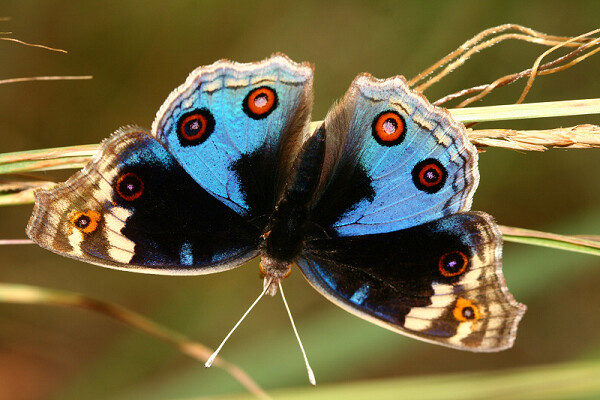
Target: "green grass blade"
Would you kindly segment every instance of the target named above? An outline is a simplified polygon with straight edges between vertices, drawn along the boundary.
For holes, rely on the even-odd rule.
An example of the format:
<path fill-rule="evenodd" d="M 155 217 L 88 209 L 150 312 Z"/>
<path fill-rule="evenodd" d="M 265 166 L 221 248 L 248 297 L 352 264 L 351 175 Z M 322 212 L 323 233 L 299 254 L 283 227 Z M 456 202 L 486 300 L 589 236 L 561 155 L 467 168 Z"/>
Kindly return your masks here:
<path fill-rule="evenodd" d="M 579 238 L 581 237 L 554 234 L 538 231 L 504 226 L 500 226 L 505 241 L 552 248 L 575 252 L 600 256 L 600 242 L 594 240 Z"/>
<path fill-rule="evenodd" d="M 335 385 L 322 385 L 317 388 L 303 387 L 273 392 L 274 398 L 281 400 L 300 400 L 307 399 L 314 400 L 338 398 L 348 400 L 376 399 L 383 400 L 407 399 L 416 400 L 469 400 L 492 399 L 496 400 L 565 399 L 585 399 L 600 398 L 600 362 L 579 362 L 511 369 L 511 370 L 477 373 L 453 374 L 403 379 L 368 381 Z M 253 398 L 247 395 L 218 397 L 222 400 L 248 400 Z"/>

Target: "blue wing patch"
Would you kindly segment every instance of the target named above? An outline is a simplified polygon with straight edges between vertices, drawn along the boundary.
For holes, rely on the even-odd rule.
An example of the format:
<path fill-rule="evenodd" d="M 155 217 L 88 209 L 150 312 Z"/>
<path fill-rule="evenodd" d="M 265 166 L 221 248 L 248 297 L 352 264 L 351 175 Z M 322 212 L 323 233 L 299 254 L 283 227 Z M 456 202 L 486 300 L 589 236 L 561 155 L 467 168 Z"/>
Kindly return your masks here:
<path fill-rule="evenodd" d="M 312 67 L 308 64 L 297 64 L 283 55 L 275 55 L 269 59 L 256 63 L 243 64 L 227 61 L 220 61 L 208 66 L 200 67 L 191 73 L 184 84 L 172 92 L 160 109 L 154 122 L 152 132 L 167 148 L 194 180 L 210 193 L 241 215 L 250 216 L 257 213 L 248 197 L 248 191 L 257 190 L 253 184 L 242 182 L 239 171 L 256 175 L 251 180 L 276 184 L 287 171 L 276 163 L 281 159 L 291 159 L 292 155 L 284 153 L 295 146 L 288 146 L 288 141 L 301 141 L 304 129 L 309 119 L 312 102 Z M 278 188 L 270 187 L 265 189 L 270 197 L 256 202 L 267 210 L 272 205 Z M 260 157 L 255 156 L 259 151 Z"/>
<path fill-rule="evenodd" d="M 353 197 L 332 223 L 336 233 L 343 236 L 390 232 L 421 224 L 441 217 L 470 209 L 471 201 L 479 179 L 477 168 L 477 152 L 466 136 L 464 126 L 453 121 L 445 110 L 433 106 L 421 95 L 412 91 L 401 76 L 379 81 L 364 73 L 357 77 L 340 103 L 329 112 L 324 123 L 330 142 L 341 144 L 341 151 L 325 169 L 323 191 L 315 210 L 316 215 L 322 214 L 320 209 L 331 209 L 333 203 L 345 202 L 345 197 Z M 336 182 L 352 175 L 356 176 L 353 182 L 341 185 Z"/>

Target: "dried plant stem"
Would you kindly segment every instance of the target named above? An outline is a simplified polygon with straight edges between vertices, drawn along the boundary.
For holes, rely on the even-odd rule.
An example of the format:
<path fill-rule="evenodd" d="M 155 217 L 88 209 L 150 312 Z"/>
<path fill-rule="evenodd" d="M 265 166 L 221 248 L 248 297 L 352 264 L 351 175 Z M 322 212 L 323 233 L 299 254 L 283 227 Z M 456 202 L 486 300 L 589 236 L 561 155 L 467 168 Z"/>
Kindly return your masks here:
<path fill-rule="evenodd" d="M 535 76 L 555 73 L 567 69 L 584 60 L 588 57 L 600 51 L 598 47 L 581 56 L 575 58 L 578 54 L 600 44 L 600 39 L 593 39 L 589 42 L 582 45 L 568 54 L 558 58 L 550 62 L 540 66 L 541 60 L 547 55 L 562 47 L 568 47 L 569 44 L 599 31 L 595 30 L 587 33 L 576 38 L 573 38 L 563 43 L 558 44 L 545 52 L 537 58 L 532 67 L 518 73 L 506 75 L 489 84 L 461 91 L 447 96 L 434 102 L 434 104 L 439 105 L 444 103 L 453 98 L 459 97 L 475 91 L 481 91 L 477 94 L 464 100 L 455 107 L 461 108 L 481 99 L 489 94 L 495 89 L 509 84 L 521 78 L 528 77 L 528 81 L 520 97 L 516 103 L 522 103 L 532 86 Z M 556 65 L 569 60 L 573 60 L 561 66 L 555 67 Z"/>
<path fill-rule="evenodd" d="M 493 129 L 469 130 L 469 137 L 472 143 L 480 148 L 485 147 L 495 147 L 523 151 L 544 151 L 551 147 L 556 148 L 584 149 L 587 148 L 600 148 L 600 127 L 595 125 L 584 124 L 571 127 L 550 129 L 546 130 L 531 130 Z"/>
<path fill-rule="evenodd" d="M 38 189 L 44 188 L 49 189 L 57 183 L 51 182 L 28 181 L 30 182 L 20 182 L 4 184 L 0 183 L 0 206 L 5 205 L 11 205 L 28 204 L 34 201 L 34 192 Z"/>
<path fill-rule="evenodd" d="M 38 81 L 63 80 L 79 80 L 92 79 L 92 76 L 40 76 L 38 77 L 30 77 L 12 78 L 8 79 L 0 80 L 0 84 L 17 83 L 21 82 Z M 4 37 L 0 37 L 0 40 L 8 41 L 13 42 L 27 46 L 32 47 L 40 48 L 52 51 L 63 53 L 67 53 L 67 51 L 62 49 L 54 48 L 48 46 L 37 44 L 33 44 L 22 41 L 14 38 Z M 4 19 L 0 18 L 0 22 L 11 19 L 9 18 Z M 2 32 L 6 34 L 10 34 L 10 32 Z"/>
<path fill-rule="evenodd" d="M 12 38 L 0 37 L 0 40 L 15 42 L 27 46 L 40 48 L 48 50 L 53 51 L 64 53 L 67 53 L 67 51 L 62 49 L 54 48 L 43 45 L 37 44 L 33 44 L 29 43 L 16 39 Z"/>
<path fill-rule="evenodd" d="M 557 44 L 540 55 L 535 61 L 526 86 L 523 91 L 520 97 L 516 102 L 517 104 L 522 103 L 533 84 L 533 82 L 538 72 L 542 59 L 559 48 L 567 46 L 572 43 L 576 43 L 578 41 L 582 39 L 600 32 L 600 29 L 597 29 L 581 35 L 568 40 L 566 42 Z M 600 39 L 595 39 L 583 46 L 591 47 L 596 45 L 600 43 Z M 598 48 L 588 54 L 587 56 L 594 54 L 599 50 Z M 568 65 L 574 65 L 572 62 Z M 554 70 L 560 70 L 559 68 Z"/>
<path fill-rule="evenodd" d="M 455 99 L 478 92 L 480 93 L 467 99 L 457 105 L 456 108 L 462 108 L 484 97 L 495 89 L 505 86 L 525 77 L 531 77 L 533 72 L 533 67 L 520 72 L 506 75 L 495 80 L 494 82 L 465 89 L 459 91 L 445 96 L 432 103 L 439 106 Z M 596 46 L 599 42 L 595 42 L 587 43 L 579 47 L 571 52 L 552 61 L 541 65 L 537 70 L 536 75 L 546 75 L 562 71 L 571 67 L 599 51 L 599 47 L 581 56 L 574 58 L 579 54 L 585 51 L 591 46 Z M 567 61 L 568 63 L 558 66 L 558 65 Z"/>
<path fill-rule="evenodd" d="M 158 324 L 134 312 L 116 304 L 99 300 L 76 293 L 23 285 L 0 283 L 0 302 L 18 304 L 28 304 L 47 305 L 82 308 L 106 315 L 174 346 L 181 352 L 204 363 L 212 353 L 211 349 L 199 343 L 192 341 L 184 335 Z M 213 364 L 225 370 L 249 391 L 259 398 L 264 399 L 270 399 L 266 392 L 247 375 L 243 370 L 221 358 L 217 358 Z"/>
<path fill-rule="evenodd" d="M 502 121 L 509 120 L 568 116 L 594 114 L 600 114 L 600 98 L 596 99 L 587 99 L 560 101 L 502 105 L 453 109 L 448 109 L 455 119 L 466 124 L 476 122 Z"/>
<path fill-rule="evenodd" d="M 0 239 L 0 246 L 3 245 L 15 245 L 30 244 L 34 244 L 33 240 L 27 239 Z"/>
<path fill-rule="evenodd" d="M 61 169 L 80 168 L 90 160 L 91 156 L 86 156 L 82 157 L 64 157 L 44 160 L 44 159 L 39 160 L 16 162 L 8 164 L 0 164 L 0 174 L 39 171 L 45 171 L 57 169 Z"/>
<path fill-rule="evenodd" d="M 74 168 L 80 168 L 86 164 L 97 151 L 100 145 L 80 145 L 57 148 L 24 151 L 20 152 L 0 154 L 0 175 L 44 170 Z"/>
<path fill-rule="evenodd" d="M 0 154 L 0 165 L 22 161 L 43 160 L 55 158 L 78 157 L 90 157 L 95 154 L 99 146 L 96 144 L 90 144 L 88 145 L 76 145 L 50 149 L 32 150 L 10 153 Z"/>
<path fill-rule="evenodd" d="M 507 24 L 487 29 L 481 32 L 461 45 L 461 46 L 413 78 L 409 80 L 409 84 L 416 87 L 416 90 L 423 91 L 435 83 L 466 62 L 470 56 L 494 45 L 506 40 L 511 39 L 521 40 L 544 45 L 553 46 L 568 41 L 572 37 L 551 36 L 520 25 L 512 24 Z M 446 66 L 438 75 L 434 76 L 424 83 L 417 86 L 418 83 L 444 66 Z M 568 47 L 578 47 L 588 41 L 584 39 L 569 43 Z M 502 33 L 511 30 L 516 30 L 522 34 L 508 33 L 509 34 Z M 491 39 L 484 41 L 486 39 L 495 35 L 499 35 Z"/>
<path fill-rule="evenodd" d="M 537 58 L 532 67 L 523 71 L 503 76 L 488 84 L 480 85 L 459 91 L 448 95 L 434 102 L 435 105 L 440 105 L 457 98 L 477 93 L 461 102 L 455 107 L 460 108 L 479 100 L 490 93 L 495 89 L 507 85 L 525 77 L 529 78 L 527 83 L 517 103 L 522 103 L 531 88 L 536 76 L 555 73 L 571 67 L 600 51 L 600 38 L 589 37 L 598 33 L 600 29 L 594 30 L 576 37 L 563 37 L 547 35 L 519 25 L 507 24 L 483 31 L 465 43 L 457 49 L 409 81 L 410 85 L 418 91 L 423 91 L 439 81 L 451 72 L 461 66 L 474 54 L 509 39 L 531 42 L 552 47 Z M 563 47 L 576 47 L 573 51 L 542 65 L 541 62 L 543 58 Z M 425 81 L 423 80 L 438 70 L 442 70 Z M 503 33 L 510 30 L 515 30 L 521 33 Z"/>
<path fill-rule="evenodd" d="M 576 126 L 543 130 L 484 129 L 467 131 L 470 141 L 479 148 L 494 147 L 520 151 L 544 151 L 550 148 L 562 148 L 579 149 L 600 148 L 600 126 L 586 124 Z M 95 145 L 86 145 L 84 151 L 80 151 L 77 146 L 59 149 L 35 150 L 36 157 L 42 158 L 34 161 L 2 162 L 4 156 L 0 154 L 0 174 L 10 174 L 37 171 L 43 171 L 65 169 L 76 169 L 81 168 L 87 164 L 99 146 Z M 22 182 L 10 182 L 6 184 L 0 184 L 0 206 L 7 205 L 27 204 L 34 201 L 33 192 L 39 188 L 50 188 L 56 183 L 45 181 L 33 180 Z M 89 153 L 89 156 L 73 157 L 59 157 L 55 159 L 43 160 L 44 154 L 50 156 L 62 153 Z M 21 158 L 11 154 L 6 154 L 12 158 Z M 312 122 L 316 126 L 322 122 Z"/>
<path fill-rule="evenodd" d="M 8 79 L 0 80 L 0 84 L 14 83 L 36 81 L 43 81 L 66 80 L 84 80 L 93 79 L 93 76 L 89 75 L 85 76 L 42 76 L 32 77 L 12 78 Z"/>

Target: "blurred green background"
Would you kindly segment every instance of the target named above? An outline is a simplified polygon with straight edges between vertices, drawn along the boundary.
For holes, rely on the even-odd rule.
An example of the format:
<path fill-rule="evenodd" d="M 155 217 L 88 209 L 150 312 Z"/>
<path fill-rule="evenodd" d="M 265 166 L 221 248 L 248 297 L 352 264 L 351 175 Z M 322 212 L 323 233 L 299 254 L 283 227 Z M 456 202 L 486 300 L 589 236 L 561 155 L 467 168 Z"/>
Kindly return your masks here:
<path fill-rule="evenodd" d="M 246 62 L 263 59 L 278 50 L 298 61 L 311 61 L 315 67 L 313 120 L 321 120 L 334 100 L 342 95 L 355 75 L 365 71 L 382 78 L 398 74 L 412 77 L 481 30 L 504 23 L 519 23 L 550 34 L 577 35 L 599 27 L 600 2 L 594 1 L 412 1 L 115 1 L 1 0 L 0 15 L 12 18 L 0 23 L 0 32 L 11 31 L 11 37 L 69 50 L 67 55 L 0 41 L 0 79 L 44 75 L 94 75 L 91 81 L 36 82 L 0 85 L 0 153 L 99 142 L 121 126 L 134 123 L 148 128 L 165 97 L 196 67 L 223 58 Z M 504 269 L 509 287 L 517 299 L 529 305 L 513 349 L 497 354 L 471 354 L 414 341 L 370 324 L 339 309 L 314 291 L 296 270 L 285 283 L 286 293 L 319 384 L 352 382 L 380 378 L 401 378 L 468 371 L 485 371 L 581 360 L 600 360 L 600 261 L 595 257 L 507 243 L 504 250 Z M 240 385 L 218 368 L 207 369 L 166 345 L 105 317 L 79 310 L 0 304 L 0 399 L 175 399 L 244 391 Z M 260 291 L 256 262 L 219 275 L 192 277 L 160 277 L 113 271 L 63 258 L 33 246 L 0 247 L 0 280 L 75 291 L 125 305 L 214 348 Z M 472 208 L 489 212 L 502 224 L 569 234 L 600 234 L 600 158 L 597 150 L 554 150 L 537 154 L 491 149 L 480 156 L 481 182 Z M 302 360 L 279 297 L 263 300 L 228 343 L 221 355 L 242 367 L 266 389 L 308 386 Z M 426 93 L 431 99 L 529 67 L 545 47 L 512 42 L 477 55 L 468 63 Z M 599 55 L 560 74 L 538 78 L 527 102 L 600 97 Z M 32 206 L 0 207 L 0 238 L 22 238 Z M 600 124 L 600 116 L 591 116 L 481 124 L 477 127 L 541 129 L 585 123 Z M 506 104 L 517 100 L 523 82 L 499 90 L 479 105 Z"/>

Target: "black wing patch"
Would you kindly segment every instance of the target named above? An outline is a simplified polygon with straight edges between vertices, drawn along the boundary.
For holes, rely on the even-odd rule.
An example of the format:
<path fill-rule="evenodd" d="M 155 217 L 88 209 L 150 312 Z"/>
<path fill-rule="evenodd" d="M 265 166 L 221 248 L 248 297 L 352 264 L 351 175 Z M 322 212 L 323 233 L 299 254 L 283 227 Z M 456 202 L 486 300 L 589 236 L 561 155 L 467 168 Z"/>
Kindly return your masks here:
<path fill-rule="evenodd" d="M 310 283 L 325 296 L 345 309 L 382 326 L 423 340 L 465 350 L 480 351 L 497 351 L 511 346 L 515 337 L 517 324 L 525 310 L 524 306 L 516 302 L 508 291 L 501 270 L 501 235 L 491 217 L 484 213 L 470 212 L 450 216 L 401 231 L 371 235 L 308 240 L 304 256 L 298 263 Z"/>
<path fill-rule="evenodd" d="M 120 133 L 105 142 L 98 156 L 86 168 L 55 188 L 37 192 L 35 208 L 27 229 L 29 237 L 43 247 L 60 254 L 107 267 L 157 274 L 199 274 L 215 272 L 235 267 L 255 256 L 260 232 L 239 215 L 209 194 L 194 181 L 157 140 L 143 131 L 131 129 Z"/>

